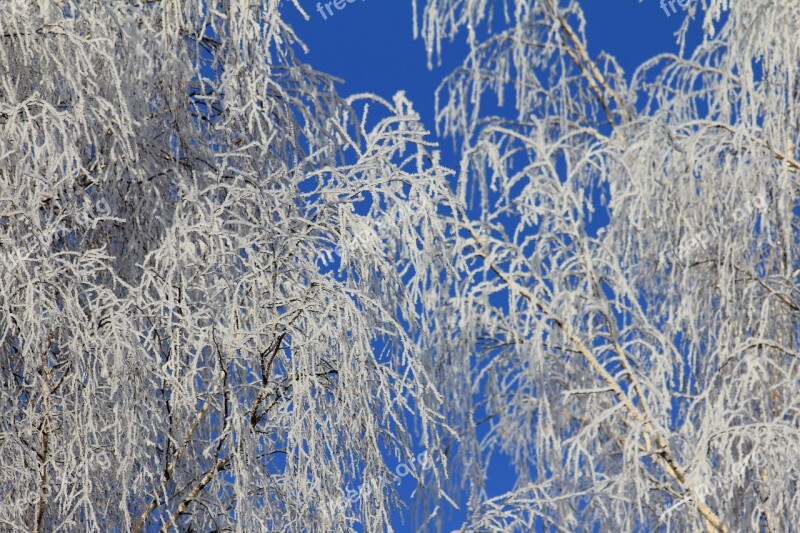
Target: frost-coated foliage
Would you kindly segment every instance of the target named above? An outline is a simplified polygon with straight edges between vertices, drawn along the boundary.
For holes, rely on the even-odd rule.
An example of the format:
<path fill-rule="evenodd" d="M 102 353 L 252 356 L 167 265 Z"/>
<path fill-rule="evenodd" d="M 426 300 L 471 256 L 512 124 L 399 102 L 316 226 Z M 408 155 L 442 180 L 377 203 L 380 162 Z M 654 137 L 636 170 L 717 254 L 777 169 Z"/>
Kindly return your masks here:
<path fill-rule="evenodd" d="M 446 171 L 427 156 L 431 148 L 418 116 L 401 92 L 391 103 L 366 94 L 345 100 L 336 95 L 332 79 L 302 64 L 293 53 L 301 45 L 280 17 L 278 1 L 104 1 L 7 0 L 0 4 L 0 214 L 0 528 L 4 531 L 334 531 L 360 526 L 369 531 L 387 530 L 395 488 L 385 483 L 354 507 L 345 498 L 345 488 L 365 487 L 423 446 L 438 465 L 439 399 L 411 339 L 425 274 L 443 270 L 443 241 L 436 205 L 447 200 Z M 436 488 L 441 469 L 426 467 L 424 483 Z M 336 265 L 321 264 L 321 250 L 339 249 Z"/>
<path fill-rule="evenodd" d="M 387 469 L 425 449 L 435 468 L 411 467 L 428 526 L 439 527 L 452 493 L 464 490 L 469 501 L 465 531 L 593 530 L 786 531 L 799 518 L 800 288 L 798 177 L 800 173 L 800 7 L 795 0 L 700 0 L 689 5 L 677 55 L 660 55 L 627 76 L 610 55 L 590 56 L 580 6 L 575 0 L 430 0 L 413 5 L 431 65 L 448 39 L 465 35 L 471 52 L 438 90 L 437 127 L 457 143 L 460 158 L 453 196 L 429 135 L 403 92 L 389 102 L 371 94 L 338 97 L 333 79 L 308 67 L 294 54 L 303 48 L 278 9 L 303 9 L 295 2 L 233 0 L 6 0 L 0 7 L 0 529 L 14 531 L 384 531 L 398 502 Z M 500 454 L 518 473 L 508 494 L 487 494 L 485 485 Z M 686 37 L 691 24 L 702 25 L 704 42 L 690 50 Z"/>
<path fill-rule="evenodd" d="M 469 485 L 471 497 L 466 531 L 526 531 L 542 526 L 571 531 L 668 530 L 786 531 L 796 526 L 800 511 L 797 481 L 800 470 L 800 269 L 798 231 L 798 177 L 800 173 L 800 6 L 795 0 L 693 1 L 679 39 L 682 54 L 657 56 L 626 77 L 611 56 L 589 57 L 579 2 L 550 0 L 427 0 L 420 23 L 431 61 L 441 49 L 441 42 L 463 31 L 471 49 L 464 63 L 444 80 L 439 91 L 438 121 L 443 133 L 457 138 L 460 147 L 459 196 L 464 203 L 458 238 L 452 241 L 467 274 L 428 316 L 434 335 L 423 339 L 448 410 L 445 416 L 463 439 L 450 463 L 459 470 L 453 480 Z M 509 457 L 518 475 L 512 492 L 488 497 L 484 480 L 493 475 L 490 458 L 499 452 Z M 686 50 L 686 29 L 702 20 L 705 38 L 695 50 Z M 484 109 L 495 98 L 505 105 L 500 115 Z"/>

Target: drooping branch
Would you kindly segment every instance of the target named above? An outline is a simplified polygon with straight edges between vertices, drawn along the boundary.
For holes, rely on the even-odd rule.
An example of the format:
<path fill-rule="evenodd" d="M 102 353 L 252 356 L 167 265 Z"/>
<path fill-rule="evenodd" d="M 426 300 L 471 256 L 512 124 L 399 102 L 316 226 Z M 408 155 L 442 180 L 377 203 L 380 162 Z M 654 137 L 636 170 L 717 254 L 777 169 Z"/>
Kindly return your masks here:
<path fill-rule="evenodd" d="M 655 442 L 655 447 L 646 438 L 645 453 L 655 452 L 657 457 L 661 459 L 665 470 L 682 488 L 687 497 L 694 501 L 698 511 L 702 515 L 709 530 L 714 531 L 726 532 L 727 528 L 722 521 L 698 496 L 686 480 L 685 470 L 680 466 L 666 439 L 657 427 L 633 373 L 629 366 L 624 366 L 626 373 L 631 381 L 632 387 L 640 399 L 641 407 L 634 405 L 618 383 L 598 360 L 592 351 L 578 336 L 572 329 L 569 323 L 561 318 L 544 302 L 514 280 L 512 276 L 495 264 L 491 251 L 468 222 L 461 226 L 470 232 L 471 238 L 475 243 L 478 254 L 509 290 L 525 299 L 539 311 L 545 319 L 555 324 L 614 395 L 633 420 L 640 425 Z M 621 362 L 627 361 L 627 356 L 619 346 L 615 344 L 615 349 L 619 350 Z"/>

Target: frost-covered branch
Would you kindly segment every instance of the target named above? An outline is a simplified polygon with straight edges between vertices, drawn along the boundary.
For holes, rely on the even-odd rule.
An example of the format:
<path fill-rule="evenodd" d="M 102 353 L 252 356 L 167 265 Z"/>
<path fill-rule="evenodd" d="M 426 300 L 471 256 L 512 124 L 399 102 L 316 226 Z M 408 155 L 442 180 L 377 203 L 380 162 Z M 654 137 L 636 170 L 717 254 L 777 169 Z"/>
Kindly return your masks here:
<path fill-rule="evenodd" d="M 0 396 L 5 414 L 0 418 L 0 521 L 14 531 L 135 530 L 332 531 L 345 526 L 384 531 L 398 502 L 393 484 L 354 507 L 345 497 L 348 486 L 380 478 L 392 463 L 414 457 L 422 444 L 435 461 L 416 477 L 436 499 L 442 488 L 440 440 L 448 431 L 437 411 L 442 401 L 409 333 L 418 326 L 422 287 L 446 264 L 441 209 L 451 202 L 446 181 L 449 171 L 428 156 L 437 147 L 402 92 L 389 101 L 368 95 L 341 98 L 331 77 L 310 68 L 295 55 L 302 47 L 276 1 L 38 2 L 15 0 L 0 5 L 0 272 Z M 318 261 L 323 249 L 344 251 L 332 265 Z"/>

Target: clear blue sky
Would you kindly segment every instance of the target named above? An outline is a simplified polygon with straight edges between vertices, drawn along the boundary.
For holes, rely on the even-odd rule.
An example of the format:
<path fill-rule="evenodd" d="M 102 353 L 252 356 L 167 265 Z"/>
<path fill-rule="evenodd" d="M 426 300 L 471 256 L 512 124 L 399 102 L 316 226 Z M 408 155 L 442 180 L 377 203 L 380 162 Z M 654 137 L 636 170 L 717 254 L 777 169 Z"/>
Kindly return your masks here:
<path fill-rule="evenodd" d="M 413 40 L 411 0 L 356 0 L 325 19 L 316 11 L 316 1 L 299 0 L 310 16 L 310 20 L 304 20 L 288 2 L 284 7 L 286 18 L 311 51 L 302 59 L 317 69 L 344 80 L 338 91 L 343 95 L 372 92 L 389 99 L 397 90 L 404 90 L 420 114 L 427 128 L 433 132 L 434 91 L 439 81 L 465 58 L 466 48 L 463 34 L 444 48 L 442 65 L 429 70 L 422 40 Z M 586 29 L 591 54 L 594 58 L 603 51 L 615 56 L 628 77 L 645 60 L 661 52 L 677 52 L 674 33 L 680 25 L 682 12 L 668 17 L 661 8 L 658 0 L 621 0 L 587 1 L 582 2 L 587 24 Z M 491 465 L 489 487 L 490 495 L 497 495 L 511 487 L 513 473 L 501 460 Z M 464 511 L 450 513 L 445 531 L 460 526 Z M 415 482 L 408 476 L 400 487 L 401 494 L 407 498 Z M 450 150 L 444 149 L 443 164 L 457 169 Z M 408 523 L 404 526 L 397 520 L 394 527 L 399 531 L 410 531 Z M 451 143 L 440 140 L 445 148 Z M 417 0 L 422 7 L 425 0 Z"/>
<path fill-rule="evenodd" d="M 421 40 L 413 40 L 411 0 L 358 0 L 324 20 L 316 10 L 316 1 L 299 0 L 311 18 L 305 22 L 288 2 L 284 8 L 288 19 L 311 50 L 303 59 L 316 68 L 346 81 L 339 89 L 344 95 L 368 91 L 390 98 L 396 90 L 405 90 L 428 125 L 433 128 L 433 92 L 439 80 L 463 59 L 466 49 L 462 35 L 444 49 L 442 66 L 429 71 L 426 67 L 425 49 Z M 582 1 L 587 21 L 587 34 L 591 52 L 595 57 L 601 50 L 615 55 L 628 75 L 644 60 L 660 52 L 676 50 L 673 34 L 681 22 L 677 14 L 667 17 L 656 0 L 650 0 L 640 3 L 636 0 Z M 418 0 L 421 6 L 425 0 Z"/>

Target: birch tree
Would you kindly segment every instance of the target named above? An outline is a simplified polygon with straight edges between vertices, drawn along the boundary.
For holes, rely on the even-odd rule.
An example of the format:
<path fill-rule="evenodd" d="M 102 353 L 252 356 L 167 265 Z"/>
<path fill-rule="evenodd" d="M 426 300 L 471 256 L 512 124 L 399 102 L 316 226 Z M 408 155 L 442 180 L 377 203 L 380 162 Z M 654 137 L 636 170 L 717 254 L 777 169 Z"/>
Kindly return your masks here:
<path fill-rule="evenodd" d="M 410 102 L 399 92 L 391 102 L 370 94 L 339 97 L 332 78 L 305 65 L 296 55 L 304 46 L 283 21 L 279 1 L 8 1 L 0 5 L 0 382 L 0 529 L 7 531 L 282 531 L 387 530 L 397 502 L 394 485 L 379 482 L 397 462 L 409 463 L 418 449 L 430 450 L 431 465 L 409 467 L 414 479 L 436 490 L 441 472 L 436 451 L 442 430 L 437 393 L 410 333 L 418 318 L 425 273 L 445 269 L 444 224 L 437 209 L 448 204 L 447 171 L 429 156 L 434 148 Z M 356 503 L 346 497 L 351 490 L 365 495 Z"/>
<path fill-rule="evenodd" d="M 431 335 L 419 339 L 447 402 L 445 415 L 462 440 L 452 446 L 453 483 L 469 490 L 469 516 L 462 531 L 602 530 L 739 531 L 788 531 L 800 515 L 797 482 L 800 465 L 798 362 L 800 355 L 800 262 L 798 258 L 798 174 L 800 170 L 800 40 L 796 39 L 800 7 L 792 0 L 701 0 L 689 4 L 674 53 L 661 53 L 626 76 L 612 55 L 590 55 L 581 5 L 573 0 L 518 0 L 503 2 L 430 0 L 421 5 L 419 30 L 433 65 L 447 40 L 465 38 L 470 50 L 460 67 L 445 77 L 438 90 L 437 126 L 459 144 L 458 197 L 462 204 L 457 235 L 448 241 L 463 275 L 426 315 Z M 516 474 L 513 490 L 499 495 L 486 492 L 498 454 L 510 462 Z M 691 25 L 702 25 L 703 41 L 694 48 L 687 45 Z"/>
<path fill-rule="evenodd" d="M 660 54 L 627 76 L 611 55 L 591 56 L 579 2 L 551 0 L 499 2 L 432 0 L 421 6 L 419 30 L 432 65 L 446 41 L 465 31 L 470 51 L 462 66 L 445 78 L 437 94 L 439 133 L 456 140 L 460 157 L 454 197 L 429 135 L 403 92 L 388 101 L 370 94 L 339 97 L 334 79 L 303 64 L 296 54 L 304 45 L 283 21 L 278 0 L 96 2 L 11 0 L 0 5 L 0 378 L 0 525 L 11 531 L 314 531 L 391 529 L 390 513 L 402 503 L 386 479 L 391 461 L 404 463 L 421 488 L 424 527 L 441 528 L 449 493 L 466 490 L 469 507 L 463 530 L 520 531 L 539 529 L 787 530 L 800 513 L 797 491 L 798 313 L 797 204 L 800 44 L 794 36 L 800 10 L 792 0 L 701 0 L 688 6 L 675 54 Z M 489 495 L 485 484 L 500 453 L 518 474 L 511 492 Z M 690 49 L 686 36 L 691 24 L 702 24 L 704 41 Z M 421 447 L 431 464 L 413 464 Z"/>

